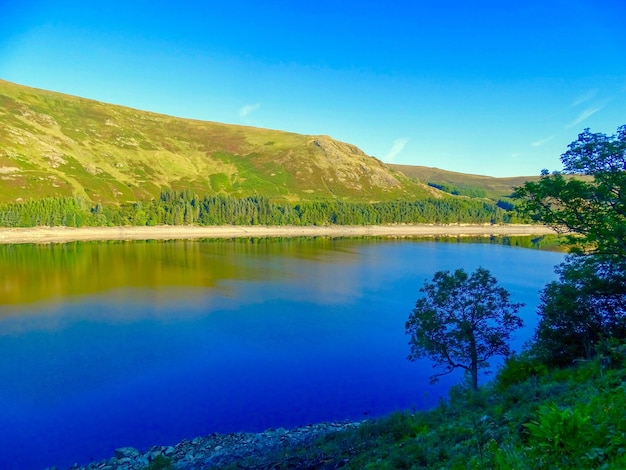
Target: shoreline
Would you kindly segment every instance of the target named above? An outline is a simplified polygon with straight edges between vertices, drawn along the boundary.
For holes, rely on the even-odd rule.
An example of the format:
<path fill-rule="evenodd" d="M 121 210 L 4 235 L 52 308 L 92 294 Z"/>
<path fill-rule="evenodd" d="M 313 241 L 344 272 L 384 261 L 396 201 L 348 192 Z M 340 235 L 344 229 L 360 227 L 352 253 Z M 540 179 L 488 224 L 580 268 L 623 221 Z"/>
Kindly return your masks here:
<path fill-rule="evenodd" d="M 345 226 L 340 225 L 328 226 L 238 226 L 231 225 L 223 226 L 165 226 L 83 227 L 79 228 L 57 227 L 0 228 L 0 244 L 18 244 L 33 243 L 37 244 L 58 243 L 65 243 L 77 241 L 146 240 L 165 240 L 211 238 L 216 239 L 282 237 L 356 237 L 361 236 L 384 237 L 486 236 L 525 236 L 554 234 L 558 233 L 548 226 L 524 224 L 495 225 L 487 224 L 451 224 L 447 225 L 427 224 L 409 225 Z"/>
<path fill-rule="evenodd" d="M 73 465 L 69 470 L 111 470 L 117 468 L 123 468 L 129 470 L 144 470 L 159 457 L 164 464 L 168 461 L 177 469 L 222 468 L 229 465 L 246 464 L 253 468 L 274 468 L 288 460 L 293 464 L 305 468 L 318 468 L 319 460 L 308 462 L 306 456 L 298 458 L 296 454 L 289 454 L 294 448 L 305 448 L 324 436 L 334 433 L 358 428 L 362 422 L 343 421 L 327 423 L 310 424 L 288 429 L 283 428 L 271 429 L 256 433 L 248 432 L 238 432 L 226 434 L 216 433 L 190 439 L 185 439 L 174 445 L 158 445 L 142 450 L 131 447 L 123 447 L 114 450 L 114 455 L 108 459 L 92 462 L 84 466 Z M 53 470 L 58 467 L 49 467 L 45 470 Z M 240 465 L 236 468 L 249 468 Z"/>

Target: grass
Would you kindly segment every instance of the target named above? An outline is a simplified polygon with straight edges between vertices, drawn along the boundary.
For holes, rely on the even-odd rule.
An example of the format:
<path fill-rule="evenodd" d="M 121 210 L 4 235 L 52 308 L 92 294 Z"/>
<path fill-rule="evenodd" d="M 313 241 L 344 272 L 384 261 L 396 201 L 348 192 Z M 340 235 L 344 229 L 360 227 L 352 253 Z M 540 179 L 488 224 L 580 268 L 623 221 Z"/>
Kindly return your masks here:
<path fill-rule="evenodd" d="M 507 198 L 513 193 L 514 188 L 521 186 L 527 181 L 534 181 L 539 179 L 539 176 L 504 177 L 499 178 L 487 176 L 467 174 L 435 168 L 422 166 L 396 165 L 389 165 L 390 167 L 424 183 L 455 186 L 461 189 L 473 190 L 483 192 L 485 197 L 495 201 Z"/>
<path fill-rule="evenodd" d="M 10 173 L 2 173 L 0 180 L 0 203 L 26 197 L 37 199 L 50 196 L 55 186 L 29 178 L 29 175 L 54 174 L 60 192 L 85 195 L 94 202 L 115 204 L 158 197 L 161 188 L 190 189 L 199 193 L 216 192 L 236 196 L 247 196 L 255 193 L 281 200 L 310 200 L 330 197 L 356 201 L 414 200 L 442 193 L 409 176 L 365 154 L 356 147 L 325 136 L 309 136 L 280 131 L 177 118 L 26 87 L 0 80 L 0 165 L 16 169 Z"/>

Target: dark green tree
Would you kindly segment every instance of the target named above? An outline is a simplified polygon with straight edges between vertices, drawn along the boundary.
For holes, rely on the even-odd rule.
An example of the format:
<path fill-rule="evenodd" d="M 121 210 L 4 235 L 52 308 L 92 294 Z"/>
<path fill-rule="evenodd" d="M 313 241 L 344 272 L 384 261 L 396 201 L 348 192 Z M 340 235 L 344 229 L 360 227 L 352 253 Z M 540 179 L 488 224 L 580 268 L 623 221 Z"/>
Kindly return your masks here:
<path fill-rule="evenodd" d="M 547 364 L 559 366 L 568 365 L 578 358 L 588 358 L 594 355 L 596 348 L 601 341 L 609 338 L 626 339 L 626 259 L 613 256 L 593 255 L 595 256 L 573 256 L 556 268 L 560 280 L 549 283 L 541 293 L 541 301 L 538 311 L 540 318 L 535 334 L 535 349 Z"/>
<path fill-rule="evenodd" d="M 562 172 L 549 173 L 545 169 L 539 182 L 528 182 L 516 191 L 516 196 L 522 200 L 521 209 L 535 220 L 553 227 L 559 231 L 577 235 L 570 238 L 570 243 L 581 252 L 626 255 L 626 125 L 618 128 L 616 136 L 609 136 L 599 133 L 592 133 L 587 128 L 561 157 L 564 168 Z"/>
<path fill-rule="evenodd" d="M 413 361 L 421 357 L 429 357 L 434 363 L 434 367 L 443 367 L 444 371 L 431 376 L 431 380 L 436 381 L 440 376 L 450 373 L 459 367 L 470 374 L 472 386 L 476 390 L 478 386 L 478 369 L 488 367 L 488 360 L 495 355 L 510 355 L 510 347 L 508 343 L 512 331 L 522 326 L 522 319 L 516 314 L 523 304 L 509 302 L 510 294 L 506 289 L 498 285 L 497 280 L 485 268 L 479 268 L 469 276 L 463 269 L 458 269 L 452 273 L 448 271 L 440 271 L 435 274 L 431 282 L 426 281 L 420 291 L 425 295 L 418 300 L 406 324 L 406 331 L 411 337 L 409 343 L 411 350 L 408 359 Z"/>
<path fill-rule="evenodd" d="M 625 339 L 626 290 L 626 126 L 619 126 L 616 135 L 609 136 L 586 129 L 561 157 L 563 171 L 550 174 L 544 169 L 540 181 L 527 183 L 516 191 L 516 196 L 521 199 L 521 209 L 535 220 L 569 234 L 568 240 L 574 254 L 556 268 L 559 280 L 547 285 L 541 295 L 541 303 L 538 311 L 540 319 L 535 335 L 535 346 L 547 362 L 556 365 L 568 365 L 574 359 L 593 355 L 599 340 L 613 338 Z"/>

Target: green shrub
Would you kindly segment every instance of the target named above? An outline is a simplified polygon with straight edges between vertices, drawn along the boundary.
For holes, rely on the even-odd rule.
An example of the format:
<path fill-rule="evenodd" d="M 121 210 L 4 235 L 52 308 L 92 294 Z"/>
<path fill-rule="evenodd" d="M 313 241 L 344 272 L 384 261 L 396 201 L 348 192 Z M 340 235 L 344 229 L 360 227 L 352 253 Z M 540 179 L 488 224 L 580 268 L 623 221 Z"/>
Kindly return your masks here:
<path fill-rule="evenodd" d="M 496 379 L 496 384 L 499 390 L 504 390 L 512 385 L 520 383 L 532 378 L 540 377 L 545 375 L 549 372 L 547 366 L 529 352 L 524 352 L 520 354 L 513 354 L 506 359 L 504 364 L 497 374 Z"/>
<path fill-rule="evenodd" d="M 548 469 L 557 464 L 557 468 L 568 467 L 579 461 L 580 454 L 585 450 L 589 442 L 589 437 L 591 433 L 590 416 L 583 411 L 582 407 L 570 408 L 572 407 L 561 408 L 553 404 L 542 405 L 539 409 L 537 419 L 525 424 L 529 432 L 529 442 L 532 447 L 532 452 L 540 463 L 544 461 Z"/>

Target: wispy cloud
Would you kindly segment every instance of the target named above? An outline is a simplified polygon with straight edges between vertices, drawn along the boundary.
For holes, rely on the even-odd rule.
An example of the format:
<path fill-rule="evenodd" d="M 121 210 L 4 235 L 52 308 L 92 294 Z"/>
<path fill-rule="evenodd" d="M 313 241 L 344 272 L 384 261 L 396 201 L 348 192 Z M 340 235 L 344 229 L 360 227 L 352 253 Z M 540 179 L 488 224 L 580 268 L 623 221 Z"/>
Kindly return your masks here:
<path fill-rule="evenodd" d="M 386 153 L 385 160 L 388 162 L 392 162 L 397 155 L 402 152 L 409 140 L 408 138 L 399 138 L 394 140 L 393 144 L 391 148 L 387 154 Z"/>
<path fill-rule="evenodd" d="M 554 135 L 548 137 L 541 139 L 540 139 L 531 143 L 531 146 L 536 147 L 540 147 L 542 146 L 554 138 Z"/>
<path fill-rule="evenodd" d="M 571 106 L 572 108 L 584 103 L 592 99 L 598 93 L 598 89 L 591 89 L 580 95 L 572 102 Z"/>
<path fill-rule="evenodd" d="M 593 108 L 589 108 L 585 110 L 573 121 L 564 127 L 567 129 L 574 127 L 581 123 L 599 111 L 604 107 L 604 105 Z"/>
<path fill-rule="evenodd" d="M 255 111 L 256 111 L 261 107 L 261 103 L 256 103 L 254 104 L 246 105 L 241 108 L 239 112 L 240 117 L 245 118 Z"/>

